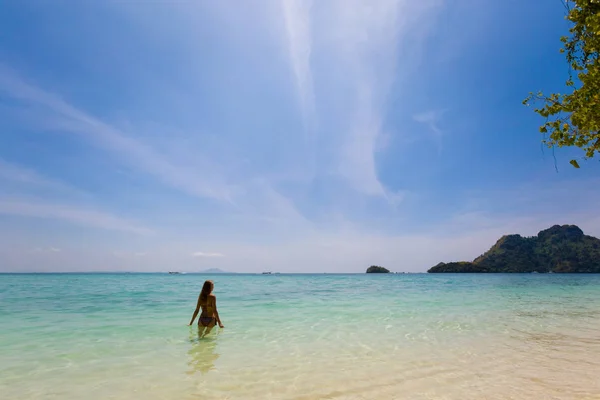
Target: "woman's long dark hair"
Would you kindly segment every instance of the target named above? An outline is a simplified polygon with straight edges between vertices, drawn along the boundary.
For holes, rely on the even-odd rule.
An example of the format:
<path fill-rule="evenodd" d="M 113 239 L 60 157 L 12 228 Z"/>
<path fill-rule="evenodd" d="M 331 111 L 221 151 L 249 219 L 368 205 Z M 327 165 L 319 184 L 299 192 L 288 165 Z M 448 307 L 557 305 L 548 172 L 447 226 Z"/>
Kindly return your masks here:
<path fill-rule="evenodd" d="M 206 280 L 203 285 L 200 295 L 200 303 L 202 304 L 206 304 L 208 297 L 211 293 L 214 287 L 214 283 L 210 280 Z"/>

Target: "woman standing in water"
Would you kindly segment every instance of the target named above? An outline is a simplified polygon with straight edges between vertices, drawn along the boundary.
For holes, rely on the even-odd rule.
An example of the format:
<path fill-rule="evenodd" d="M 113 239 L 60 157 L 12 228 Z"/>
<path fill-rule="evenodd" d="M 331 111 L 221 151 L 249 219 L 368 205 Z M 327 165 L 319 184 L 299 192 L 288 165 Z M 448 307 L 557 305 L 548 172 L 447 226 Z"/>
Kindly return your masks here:
<path fill-rule="evenodd" d="M 200 330 L 199 334 L 202 336 L 208 334 L 217 323 L 221 329 L 225 327 L 222 324 L 217 310 L 216 297 L 212 292 L 214 288 L 214 283 L 210 280 L 205 281 L 198 299 L 197 305 L 189 325 L 191 326 L 193 323 L 201 308 L 202 311 L 198 321 L 198 326 Z"/>

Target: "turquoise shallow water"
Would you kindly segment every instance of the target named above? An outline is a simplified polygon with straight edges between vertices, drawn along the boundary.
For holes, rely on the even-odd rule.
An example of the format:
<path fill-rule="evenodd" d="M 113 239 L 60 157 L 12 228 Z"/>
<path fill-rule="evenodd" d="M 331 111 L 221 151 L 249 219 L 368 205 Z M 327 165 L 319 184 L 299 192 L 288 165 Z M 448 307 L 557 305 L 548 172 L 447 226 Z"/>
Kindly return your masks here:
<path fill-rule="evenodd" d="M 65 274 L 34 275 L 0 274 L 0 391 L 2 399 L 321 399 L 600 399 L 600 275 L 418 275 L 212 275 L 122 274 Z M 214 279 L 219 308 L 225 328 L 200 340 L 195 327 L 187 327 L 203 280 Z"/>

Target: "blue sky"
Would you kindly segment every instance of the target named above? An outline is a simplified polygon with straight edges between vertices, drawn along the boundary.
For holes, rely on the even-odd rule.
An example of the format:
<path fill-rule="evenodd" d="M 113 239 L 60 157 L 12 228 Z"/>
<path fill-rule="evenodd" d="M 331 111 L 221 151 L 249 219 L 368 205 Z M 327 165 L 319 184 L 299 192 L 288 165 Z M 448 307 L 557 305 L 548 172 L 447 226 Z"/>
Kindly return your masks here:
<path fill-rule="evenodd" d="M 583 156 L 578 149 L 544 149 L 540 144 L 539 117 L 520 103 L 530 90 L 562 91 L 567 72 L 558 38 L 567 31 L 561 1 L 358 0 L 286 1 L 121 2 L 4 2 L 0 7 L 0 233 L 0 271 L 78 271 L 83 270 L 196 271 L 212 267 L 241 272 L 360 272 L 373 263 L 398 271 L 423 271 L 440 261 L 471 259 L 485 251 L 504 233 L 531 235 L 553 224 L 576 223 L 588 234 L 600 236 L 598 160 L 583 162 L 580 171 L 568 166 L 569 159 Z"/>

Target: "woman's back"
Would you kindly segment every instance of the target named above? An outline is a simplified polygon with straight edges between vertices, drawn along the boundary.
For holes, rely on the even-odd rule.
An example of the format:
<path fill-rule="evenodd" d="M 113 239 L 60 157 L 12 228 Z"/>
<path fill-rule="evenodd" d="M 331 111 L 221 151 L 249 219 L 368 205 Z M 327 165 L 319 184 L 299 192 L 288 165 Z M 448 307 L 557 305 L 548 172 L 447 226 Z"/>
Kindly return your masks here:
<path fill-rule="evenodd" d="M 203 300 L 200 305 L 202 310 L 201 315 L 204 316 L 213 316 L 215 312 L 215 296 L 211 294 L 204 299 Z"/>

